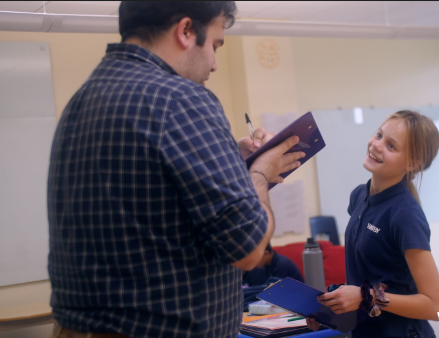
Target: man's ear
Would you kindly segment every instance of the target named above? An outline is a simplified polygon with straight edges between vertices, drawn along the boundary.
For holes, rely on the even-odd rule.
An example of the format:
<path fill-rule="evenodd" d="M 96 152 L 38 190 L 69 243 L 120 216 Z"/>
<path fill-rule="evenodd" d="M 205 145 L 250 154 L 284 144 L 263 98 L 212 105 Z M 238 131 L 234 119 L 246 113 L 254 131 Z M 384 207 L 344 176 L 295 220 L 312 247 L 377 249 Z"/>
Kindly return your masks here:
<path fill-rule="evenodd" d="M 185 17 L 179 21 L 175 32 L 177 41 L 179 45 L 180 46 L 184 49 L 188 48 L 195 40 L 196 38 L 195 33 L 193 29 L 193 25 L 192 21 L 189 17 Z"/>

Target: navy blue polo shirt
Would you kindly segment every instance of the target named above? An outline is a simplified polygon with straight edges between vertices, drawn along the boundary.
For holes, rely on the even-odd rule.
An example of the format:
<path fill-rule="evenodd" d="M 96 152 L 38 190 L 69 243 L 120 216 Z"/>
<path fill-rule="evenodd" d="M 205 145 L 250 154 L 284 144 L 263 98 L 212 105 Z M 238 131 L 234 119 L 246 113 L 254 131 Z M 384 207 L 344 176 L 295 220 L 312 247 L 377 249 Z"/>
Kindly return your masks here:
<path fill-rule="evenodd" d="M 417 288 L 404 256 L 404 251 L 410 249 L 420 249 L 430 251 L 430 232 L 429 225 L 420 205 L 410 192 L 403 181 L 373 196 L 369 196 L 370 182 L 357 187 L 351 194 L 348 212 L 351 217 L 347 227 L 345 236 L 346 246 L 346 271 L 348 284 L 359 286 L 367 279 L 372 285 L 383 283 L 389 287 L 387 292 L 397 294 L 408 295 L 417 293 Z M 378 317 L 370 318 L 365 311 L 359 310 L 359 324 L 353 332 L 353 337 L 402 337 L 407 335 L 407 331 L 410 325 L 414 327 L 422 337 L 431 337 L 434 333 L 428 321 L 405 318 L 385 311 Z"/>
<path fill-rule="evenodd" d="M 257 267 L 250 271 L 245 272 L 243 278 L 243 284 L 250 286 L 262 285 L 266 284 L 268 279 L 272 277 L 282 278 L 290 277 L 303 282 L 303 278 L 298 267 L 292 260 L 287 257 L 277 253 L 275 250 L 271 263 L 261 268 L 257 268 Z"/>

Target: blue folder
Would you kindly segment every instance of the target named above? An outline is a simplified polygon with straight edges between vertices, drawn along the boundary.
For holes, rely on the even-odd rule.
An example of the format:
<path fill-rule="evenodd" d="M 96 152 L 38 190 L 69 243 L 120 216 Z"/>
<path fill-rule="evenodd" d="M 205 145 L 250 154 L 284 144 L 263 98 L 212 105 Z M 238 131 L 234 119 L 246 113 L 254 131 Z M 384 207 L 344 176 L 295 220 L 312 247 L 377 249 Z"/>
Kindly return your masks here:
<path fill-rule="evenodd" d="M 295 135 L 299 137 L 299 143 L 290 149 L 287 153 L 292 152 L 301 151 L 305 152 L 306 156 L 300 159 L 302 165 L 318 152 L 326 146 L 326 145 L 314 119 L 311 112 L 308 112 L 293 122 L 280 132 L 277 134 L 270 140 L 246 159 L 247 168 L 249 168 L 257 157 L 266 151 L 278 145 L 288 138 Z M 297 168 L 279 175 L 284 178 L 297 169 Z M 273 188 L 277 183 L 270 183 L 269 189 Z"/>
<path fill-rule="evenodd" d="M 328 307 L 322 304 L 317 301 L 317 296 L 324 293 L 294 279 L 288 277 L 269 287 L 257 295 L 258 298 L 305 317 L 311 317 L 315 318 L 317 322 L 327 327 L 344 333 L 352 331 L 355 327 L 357 322 L 357 311 L 353 311 L 341 314 L 336 314 Z"/>

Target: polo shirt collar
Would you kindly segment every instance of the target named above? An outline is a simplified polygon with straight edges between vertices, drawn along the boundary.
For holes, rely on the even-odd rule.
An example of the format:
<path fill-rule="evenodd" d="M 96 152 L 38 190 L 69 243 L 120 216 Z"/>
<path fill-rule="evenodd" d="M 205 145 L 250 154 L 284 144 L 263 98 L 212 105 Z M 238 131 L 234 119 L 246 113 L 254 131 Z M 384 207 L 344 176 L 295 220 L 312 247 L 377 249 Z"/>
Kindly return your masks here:
<path fill-rule="evenodd" d="M 163 60 L 159 57 L 143 47 L 134 44 L 122 43 L 115 43 L 111 44 L 108 44 L 106 52 L 104 59 L 125 60 L 130 60 L 149 63 L 155 65 L 171 74 L 178 75 L 176 71 Z"/>
<path fill-rule="evenodd" d="M 370 205 L 374 206 L 379 204 L 393 197 L 402 193 L 407 190 L 407 188 L 406 184 L 403 180 L 401 181 L 395 185 L 390 187 L 379 193 L 369 196 L 370 192 L 370 190 L 371 180 L 369 180 L 366 186 L 365 192 L 363 197 L 364 201 L 369 201 Z"/>

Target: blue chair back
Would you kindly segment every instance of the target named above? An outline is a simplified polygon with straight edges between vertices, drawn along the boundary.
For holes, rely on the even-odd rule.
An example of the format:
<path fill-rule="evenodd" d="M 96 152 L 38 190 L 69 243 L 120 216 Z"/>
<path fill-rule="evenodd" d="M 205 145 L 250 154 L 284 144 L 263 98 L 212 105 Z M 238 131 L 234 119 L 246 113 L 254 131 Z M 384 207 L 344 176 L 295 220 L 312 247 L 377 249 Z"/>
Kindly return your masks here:
<path fill-rule="evenodd" d="M 310 218 L 311 235 L 315 240 L 318 234 L 325 234 L 329 235 L 330 241 L 335 245 L 340 245 L 338 231 L 336 224 L 335 218 L 332 216 L 317 216 Z"/>

